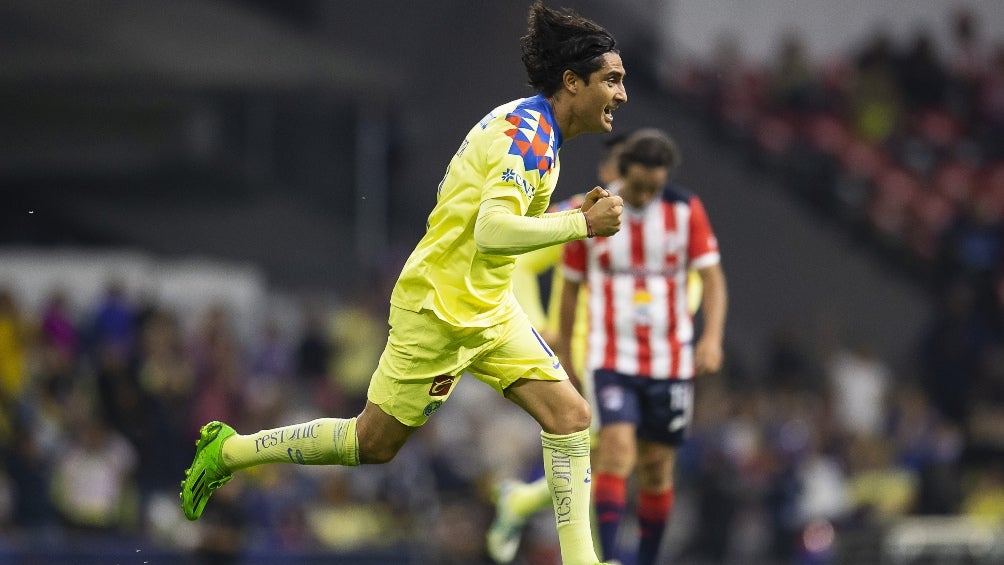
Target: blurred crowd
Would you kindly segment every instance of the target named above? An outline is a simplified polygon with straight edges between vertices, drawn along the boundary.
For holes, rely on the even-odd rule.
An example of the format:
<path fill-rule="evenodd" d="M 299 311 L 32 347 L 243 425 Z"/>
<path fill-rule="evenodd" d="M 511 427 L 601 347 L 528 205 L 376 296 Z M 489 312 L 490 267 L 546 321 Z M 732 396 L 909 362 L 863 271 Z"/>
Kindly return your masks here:
<path fill-rule="evenodd" d="M 484 532 L 492 516 L 489 488 L 499 477 L 531 478 L 540 466 L 538 428 L 534 422 L 474 379 L 463 379 L 448 404 L 389 465 L 357 469 L 271 465 L 242 473 L 216 494 L 202 521 L 185 522 L 177 502 L 178 481 L 190 460 L 198 428 L 209 419 L 223 419 L 245 433 L 315 417 L 356 414 L 386 333 L 383 296 L 358 297 L 325 309 L 303 305 L 299 326 L 291 332 L 268 320 L 249 340 L 240 340 L 225 306 L 211 306 L 192 321 L 181 320 L 171 309 L 139 299 L 113 283 L 97 304 L 73 305 L 55 291 L 38 313 L 21 308 L 14 292 L 0 289 L 0 455 L 0 552 L 58 547 L 95 539 L 202 556 L 206 563 L 238 563 L 246 555 L 311 555 L 387 549 L 402 552 L 419 563 L 485 563 Z M 862 343 L 791 326 L 780 327 L 767 347 L 770 363 L 760 371 L 737 365 L 733 355 L 721 374 L 698 379 L 693 433 L 680 452 L 678 494 L 667 549 L 682 563 L 792 563 L 808 554 L 832 557 L 855 543 L 858 551 L 877 551 L 877 535 L 899 518 L 918 515 L 968 516 L 1004 524 L 1004 349 L 999 336 L 979 357 L 967 330 L 939 319 L 918 348 L 918 366 L 945 374 L 928 375 L 893 366 Z M 552 520 L 546 515 L 528 532 L 523 553 L 526 563 L 555 564 L 558 555 Z M 954 406 L 930 391 L 930 383 L 962 385 L 970 380 L 975 387 Z"/>
<path fill-rule="evenodd" d="M 890 258 L 945 289 L 964 278 L 990 313 L 1000 314 L 1004 291 L 1004 94 L 1004 43 L 985 46 L 972 13 L 960 8 L 951 22 L 951 43 L 940 50 L 930 29 L 920 28 L 901 46 L 886 28 L 879 28 L 858 51 L 818 62 L 810 57 L 801 37 L 793 32 L 780 39 L 776 60 L 762 63 L 743 60 L 739 46 L 726 38 L 721 41 L 713 59 L 684 62 L 674 80 L 672 92 L 701 110 L 723 138 L 746 149 L 752 163 L 782 178 L 793 191 L 888 254 Z"/>
<path fill-rule="evenodd" d="M 699 562 L 774 563 L 878 563 L 882 536 L 901 519 L 918 516 L 965 516 L 998 527 L 1004 524 L 1004 442 L 999 441 L 1004 405 L 999 399 L 983 401 L 988 413 L 962 420 L 949 416 L 929 393 L 919 375 L 881 358 L 864 342 L 816 334 L 804 328 L 782 327 L 768 346 L 770 362 L 761 375 L 733 365 L 719 375 L 698 380 L 694 432 L 681 453 L 680 488 L 689 495 L 693 522 L 672 547 L 682 557 L 695 557 Z M 982 376 L 1004 383 L 999 357 L 994 368 L 988 366 Z M 936 347 L 940 355 L 952 344 L 924 343 L 917 348 Z M 685 511 L 674 513 L 674 525 L 688 522 Z M 975 418 L 989 418 L 981 424 L 996 431 L 987 434 L 974 423 Z"/>
<path fill-rule="evenodd" d="M 1004 88 L 1004 44 L 984 45 L 973 15 L 961 8 L 950 22 L 952 43 L 941 53 L 930 30 L 920 29 L 902 46 L 882 28 L 858 51 L 817 64 L 795 33 L 780 39 L 777 59 L 766 64 L 743 60 L 739 46 L 725 39 L 712 59 L 685 62 L 669 93 L 701 114 L 721 141 L 745 153 L 753 170 L 773 176 L 817 212 L 931 290 L 937 313 L 908 363 L 882 359 L 852 335 L 838 339 L 797 328 L 778 327 L 769 365 L 761 376 L 733 370 L 699 384 L 695 432 L 684 474 L 693 480 L 703 520 L 696 551 L 722 559 L 729 555 L 814 556 L 823 561 L 842 539 L 878 547 L 875 535 L 898 518 L 913 515 L 972 515 L 998 522 L 1004 520 Z"/>

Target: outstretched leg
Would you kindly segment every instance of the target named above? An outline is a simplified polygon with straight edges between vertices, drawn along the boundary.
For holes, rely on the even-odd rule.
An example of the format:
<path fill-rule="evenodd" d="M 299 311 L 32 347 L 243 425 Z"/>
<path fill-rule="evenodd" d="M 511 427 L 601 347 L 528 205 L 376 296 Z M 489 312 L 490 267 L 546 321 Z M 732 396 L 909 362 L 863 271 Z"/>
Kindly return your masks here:
<path fill-rule="evenodd" d="M 246 435 L 237 434 L 230 426 L 219 422 L 212 422 L 203 426 L 196 444 L 196 453 L 192 465 L 185 473 L 180 496 L 187 519 L 194 520 L 200 517 L 212 493 L 231 479 L 233 471 L 268 463 L 290 463 L 306 465 L 335 465 L 354 466 L 364 463 L 384 463 L 391 460 L 416 428 L 404 425 L 371 402 L 367 402 L 363 412 L 357 417 L 347 419 L 323 418 Z"/>

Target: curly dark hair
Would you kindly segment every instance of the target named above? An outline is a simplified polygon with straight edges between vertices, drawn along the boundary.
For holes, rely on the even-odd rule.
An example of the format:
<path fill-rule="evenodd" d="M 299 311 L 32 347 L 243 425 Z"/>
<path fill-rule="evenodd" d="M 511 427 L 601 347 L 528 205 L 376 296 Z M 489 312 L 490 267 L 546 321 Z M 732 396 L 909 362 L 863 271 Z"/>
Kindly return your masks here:
<path fill-rule="evenodd" d="M 675 170 L 681 162 L 680 152 L 675 142 L 663 131 L 653 128 L 645 128 L 632 133 L 624 142 L 622 149 L 618 157 L 618 170 L 623 176 L 627 171 L 629 165 L 635 163 L 649 168 L 660 167 L 666 167 L 671 171 Z"/>
<path fill-rule="evenodd" d="M 594 22 L 580 16 L 570 9 L 557 10 L 549 8 L 539 1 L 530 6 L 527 35 L 521 37 L 522 60 L 527 70 L 529 86 L 545 96 L 551 96 L 561 87 L 564 70 L 570 70 L 588 83 L 589 75 L 602 67 L 601 56 L 609 52 L 618 52 L 615 40 L 609 32 Z"/>

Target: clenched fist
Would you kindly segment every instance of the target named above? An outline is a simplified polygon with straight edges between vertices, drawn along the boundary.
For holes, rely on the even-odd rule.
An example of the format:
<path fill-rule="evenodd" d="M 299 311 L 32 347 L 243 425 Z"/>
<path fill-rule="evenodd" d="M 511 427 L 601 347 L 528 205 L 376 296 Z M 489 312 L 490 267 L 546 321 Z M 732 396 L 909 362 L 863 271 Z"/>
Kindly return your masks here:
<path fill-rule="evenodd" d="M 593 230 L 594 235 L 604 237 L 612 236 L 619 231 L 621 223 L 621 216 L 623 209 L 623 202 L 621 198 L 600 187 L 595 187 L 586 195 L 585 200 L 580 209 L 586 216 Z"/>

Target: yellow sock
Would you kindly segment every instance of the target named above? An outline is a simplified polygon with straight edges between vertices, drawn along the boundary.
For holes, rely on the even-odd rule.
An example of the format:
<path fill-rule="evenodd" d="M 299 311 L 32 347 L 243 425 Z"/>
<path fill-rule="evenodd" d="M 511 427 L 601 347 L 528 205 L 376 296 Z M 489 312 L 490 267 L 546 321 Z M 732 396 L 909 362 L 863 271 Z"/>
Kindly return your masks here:
<path fill-rule="evenodd" d="M 527 518 L 546 508 L 551 507 L 551 498 L 550 489 L 546 477 L 542 477 L 532 483 L 520 484 L 510 491 L 507 501 L 509 509 L 514 514 L 523 518 Z"/>
<path fill-rule="evenodd" d="M 554 509 L 563 565 L 594 565 L 599 561 L 595 553 L 590 525 L 591 498 L 590 456 L 590 434 L 589 429 L 566 435 L 541 433 L 544 458 L 545 476 L 549 486 Z"/>
<path fill-rule="evenodd" d="M 248 435 L 235 435 L 225 441 L 222 447 L 222 456 L 224 464 L 229 470 L 233 471 L 265 463 L 290 463 L 310 465 L 337 465 L 354 466 L 359 465 L 358 444 L 356 434 L 356 418 L 346 419 L 322 418 L 308 422 L 262 431 Z"/>

